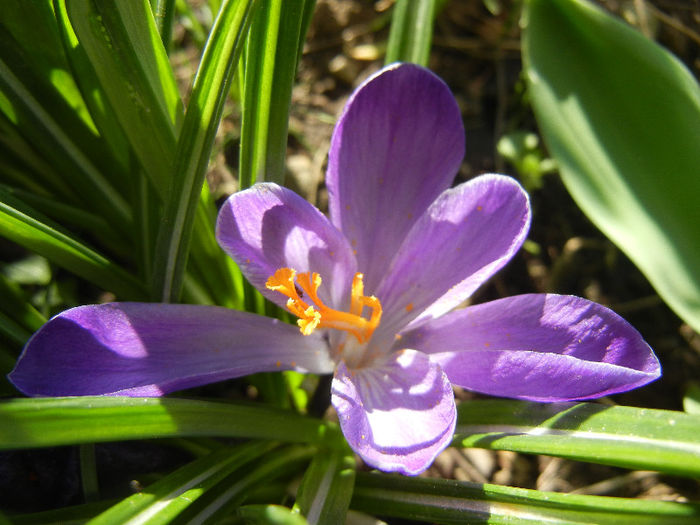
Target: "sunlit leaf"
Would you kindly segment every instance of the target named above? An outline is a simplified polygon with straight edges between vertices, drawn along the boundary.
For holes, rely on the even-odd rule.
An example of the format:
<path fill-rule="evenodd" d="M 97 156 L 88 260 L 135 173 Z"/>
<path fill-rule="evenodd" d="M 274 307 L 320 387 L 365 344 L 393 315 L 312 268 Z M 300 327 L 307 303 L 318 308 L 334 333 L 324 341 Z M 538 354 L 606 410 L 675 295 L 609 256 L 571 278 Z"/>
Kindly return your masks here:
<path fill-rule="evenodd" d="M 331 444 L 341 436 L 337 427 L 321 421 L 300 416 L 290 411 L 262 405 L 238 404 L 163 398 L 87 397 L 63 398 L 12 399 L 0 402 L 0 449 L 27 448 L 134 439 L 193 436 L 211 436 L 277 440 L 287 442 L 325 443 Z"/>
<path fill-rule="evenodd" d="M 241 188 L 246 188 L 255 182 L 268 181 L 280 184 L 284 182 L 288 124 L 292 89 L 303 40 L 308 26 L 310 10 L 314 4 L 314 0 L 285 1 L 281 0 L 262 0 L 262 5 L 254 17 L 244 58 L 244 84 L 239 177 Z"/>
<path fill-rule="evenodd" d="M 696 330 L 700 330 L 700 164 L 700 89 L 689 71 L 671 54 L 630 27 L 587 2 L 580 0 L 530 0 L 527 4 L 527 25 L 523 43 L 523 55 L 534 111 L 548 147 L 560 166 L 563 181 L 577 203 L 593 222 L 633 260 L 668 304 Z"/>
<path fill-rule="evenodd" d="M 154 264 L 154 279 L 155 295 L 164 301 L 177 301 L 180 294 L 195 216 L 213 143 L 238 58 L 241 53 L 256 1 L 228 0 L 222 6 L 207 43 L 193 87 L 182 130 L 177 143 L 171 189 L 165 210 L 164 227 L 159 234 Z"/>
<path fill-rule="evenodd" d="M 695 477 L 700 476 L 700 417 L 679 412 L 587 403 L 566 403 L 544 404 L 517 401 L 490 400 L 464 403 L 458 407 L 459 419 L 456 430 L 456 442 L 466 446 L 557 456 L 573 459 L 637 469 L 653 470 Z"/>
<path fill-rule="evenodd" d="M 133 299 L 144 298 L 144 293 L 139 282 L 113 262 L 72 238 L 43 223 L 31 216 L 6 203 L 0 202 L 0 235 L 46 258 L 52 262 L 92 282 L 106 290 L 112 291 L 123 297 Z"/>
<path fill-rule="evenodd" d="M 345 523 L 347 512 L 352 495 L 355 478 L 355 458 L 349 448 L 325 451 L 315 456 L 307 470 L 298 492 L 296 505 L 310 525 L 321 525 L 333 523 Z"/>
<path fill-rule="evenodd" d="M 392 17 L 391 29 L 384 63 L 388 64 L 398 61 L 411 62 L 427 66 L 429 57 L 433 31 L 433 25 L 437 0 L 398 0 L 395 5 Z"/>
<path fill-rule="evenodd" d="M 363 473 L 358 473 L 352 508 L 379 515 L 444 524 L 488 523 L 529 524 L 593 524 L 602 525 L 687 524 L 696 523 L 700 517 L 700 505 L 660 501 L 565 494 L 485 484 L 438 479 L 414 478 Z"/>
<path fill-rule="evenodd" d="M 137 0 L 126 2 L 102 2 L 95 0 L 64 0 L 71 25 L 95 72 L 102 88 L 118 118 L 131 147 L 151 180 L 162 196 L 169 192 L 177 135 L 182 116 L 182 106 L 172 70 L 158 33 L 150 8 L 146 0 Z"/>
<path fill-rule="evenodd" d="M 170 523 L 189 507 L 197 504 L 199 498 L 205 495 L 212 487 L 245 464 L 258 460 L 263 452 L 271 448 L 269 444 L 255 442 L 231 449 L 221 449 L 188 464 L 139 492 L 123 500 L 90 521 L 91 525 L 109 525 L 118 523 L 161 524 Z"/>

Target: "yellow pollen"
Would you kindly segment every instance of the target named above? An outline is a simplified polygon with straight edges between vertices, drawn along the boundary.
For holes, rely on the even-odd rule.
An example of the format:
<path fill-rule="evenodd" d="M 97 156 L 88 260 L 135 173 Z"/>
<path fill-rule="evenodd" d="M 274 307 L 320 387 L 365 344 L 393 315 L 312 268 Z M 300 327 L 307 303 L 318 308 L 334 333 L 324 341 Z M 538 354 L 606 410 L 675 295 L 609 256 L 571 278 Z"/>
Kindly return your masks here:
<path fill-rule="evenodd" d="M 317 273 L 306 272 L 299 274 L 294 270 L 289 268 L 280 268 L 266 281 L 266 288 L 281 293 L 289 298 L 286 304 L 290 312 L 299 317 L 297 322 L 303 335 L 309 335 L 319 328 L 332 328 L 346 331 L 354 335 L 359 343 L 366 343 L 380 322 L 382 311 L 381 303 L 375 296 L 364 296 L 363 274 L 357 272 L 353 279 L 351 291 L 351 302 L 349 312 L 340 311 L 327 307 L 318 296 L 318 290 L 322 282 L 321 276 Z M 364 307 L 370 308 L 371 312 L 369 319 L 362 316 Z M 302 297 L 308 298 L 307 303 Z"/>

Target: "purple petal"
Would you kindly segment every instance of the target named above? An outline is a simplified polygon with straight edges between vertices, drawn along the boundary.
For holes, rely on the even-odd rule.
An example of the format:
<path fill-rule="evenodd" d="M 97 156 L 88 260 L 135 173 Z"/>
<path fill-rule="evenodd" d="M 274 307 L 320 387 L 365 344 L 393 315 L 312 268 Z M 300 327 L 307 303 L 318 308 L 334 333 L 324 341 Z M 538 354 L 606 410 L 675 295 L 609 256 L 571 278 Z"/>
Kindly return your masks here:
<path fill-rule="evenodd" d="M 409 475 L 415 475 L 427 469 L 439 453 L 450 444 L 456 422 L 454 397 L 450 383 L 442 370 L 425 355 L 411 349 L 393 353 L 383 364 L 370 368 L 348 370 L 344 362 L 339 363 L 332 385 L 332 402 L 337 411 L 343 432 L 350 446 L 370 465 L 384 471 L 396 471 Z"/>
<path fill-rule="evenodd" d="M 416 222 L 386 273 L 386 277 L 375 294 L 381 300 L 384 312 L 377 337 L 392 337 L 419 315 L 413 326 L 424 320 L 439 316 L 452 309 L 467 298 L 492 275 L 509 261 L 525 239 L 530 224 L 530 209 L 527 195 L 514 179 L 499 175 L 484 175 L 444 192 Z"/>
<path fill-rule="evenodd" d="M 412 64 L 394 64 L 374 75 L 354 92 L 337 124 L 332 138 L 326 182 L 328 187 L 330 213 L 333 223 L 341 229 L 357 250 L 358 266 L 365 275 L 366 290 L 374 291 L 387 265 L 411 226 L 436 197 L 449 186 L 457 172 L 464 154 L 464 132 L 459 109 L 449 89 L 442 80 L 426 69 Z"/>
<path fill-rule="evenodd" d="M 30 396 L 123 395 L 136 396 L 156 396 L 172 391 L 201 385 L 258 372 L 294 369 L 319 373 L 331 372 L 334 366 L 320 337 L 301 335 L 296 327 L 265 317 L 218 307 L 169 304 L 114 303 L 77 307 L 63 312 L 46 323 L 28 342 L 15 368 L 9 377 L 18 389 Z"/>
<path fill-rule="evenodd" d="M 452 383 L 476 391 L 492 395 L 540 401 L 562 401 L 594 398 L 626 391 L 646 384 L 660 377 L 660 366 L 656 357 L 637 331 L 614 312 L 600 305 L 578 297 L 539 294 L 512 297 L 470 307 L 448 314 L 404 335 L 400 341 L 402 346 L 420 349 L 441 365 Z"/>
<path fill-rule="evenodd" d="M 268 298 L 281 306 L 285 305 L 287 298 L 281 294 L 266 289 L 265 282 L 280 267 L 289 267 L 300 273 L 310 271 L 318 272 L 324 280 L 319 292 L 322 299 L 335 307 L 346 306 L 349 300 L 351 283 L 356 269 L 356 263 L 350 247 L 344 237 L 319 210 L 290 190 L 271 183 L 259 184 L 231 196 L 220 210 L 217 222 L 217 239 L 222 248 L 237 262 L 247 279 Z"/>

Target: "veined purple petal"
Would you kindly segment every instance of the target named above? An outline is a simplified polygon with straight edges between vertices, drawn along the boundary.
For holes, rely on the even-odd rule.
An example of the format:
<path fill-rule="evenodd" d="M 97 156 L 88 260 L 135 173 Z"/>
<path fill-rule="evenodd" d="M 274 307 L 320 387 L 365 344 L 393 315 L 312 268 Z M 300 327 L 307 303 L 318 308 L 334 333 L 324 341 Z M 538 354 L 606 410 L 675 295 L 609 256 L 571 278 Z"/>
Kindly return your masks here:
<path fill-rule="evenodd" d="M 358 266 L 365 275 L 365 289 L 373 292 L 402 240 L 412 225 L 436 197 L 449 186 L 457 172 L 464 154 L 464 133 L 459 107 L 446 84 L 427 69 L 411 64 L 395 64 L 383 69 L 360 86 L 349 100 L 337 124 L 332 137 L 326 181 L 329 192 L 329 208 L 333 223 L 343 231 L 357 251 Z"/>
<path fill-rule="evenodd" d="M 318 209 L 290 190 L 271 183 L 262 183 L 232 195 L 225 203 L 219 212 L 216 233 L 219 244 L 237 262 L 247 279 L 270 300 L 284 307 L 287 299 L 282 294 L 265 289 L 265 282 L 280 267 L 289 267 L 300 273 L 309 271 L 318 272 L 322 277 L 323 283 L 319 291 L 320 297 L 334 307 L 346 307 L 350 297 L 350 288 L 356 268 L 356 263 L 350 247 L 344 237 Z"/>
<path fill-rule="evenodd" d="M 525 239 L 530 224 L 530 209 L 527 195 L 514 179 L 499 175 L 483 175 L 444 192 L 436 200 L 419 219 L 408 234 L 375 294 L 381 300 L 384 312 L 377 336 L 379 340 L 383 335 L 391 338 L 415 318 L 414 327 L 423 320 L 439 316 L 452 309 L 467 298 L 492 275 L 507 263 Z"/>
<path fill-rule="evenodd" d="M 9 377 L 18 389 L 30 396 L 123 395 L 136 396 L 158 396 L 168 392 L 260 372 L 292 369 L 320 373 L 330 373 L 334 366 L 320 337 L 301 335 L 296 327 L 273 319 L 219 307 L 171 304 L 113 303 L 78 307 L 63 312 L 46 323 L 28 342 L 15 368 Z"/>
<path fill-rule="evenodd" d="M 600 305 L 578 297 L 540 294 L 532 294 L 511 297 L 459 310 L 427 323 L 402 337 L 400 344 L 429 354 L 431 359 L 440 364 L 452 383 L 476 391 L 492 395 L 540 401 L 562 401 L 594 398 L 626 391 L 653 381 L 660 376 L 660 366 L 656 357 L 638 332 L 616 313 Z"/>
<path fill-rule="evenodd" d="M 349 370 L 343 361 L 338 365 L 332 385 L 332 402 L 337 411 L 343 432 L 350 446 L 370 465 L 384 471 L 396 471 L 409 475 L 415 475 L 427 469 L 436 457 L 451 441 L 456 421 L 454 396 L 450 383 L 442 370 L 425 355 L 411 349 L 393 353 L 384 363 L 372 368 Z"/>

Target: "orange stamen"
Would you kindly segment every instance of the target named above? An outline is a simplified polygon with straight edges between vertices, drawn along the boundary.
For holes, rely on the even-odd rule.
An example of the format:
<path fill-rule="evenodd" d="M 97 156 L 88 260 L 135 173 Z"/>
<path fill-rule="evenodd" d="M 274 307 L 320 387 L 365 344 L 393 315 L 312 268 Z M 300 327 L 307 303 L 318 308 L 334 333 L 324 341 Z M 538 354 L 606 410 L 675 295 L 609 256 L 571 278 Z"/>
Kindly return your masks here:
<path fill-rule="evenodd" d="M 303 335 L 310 335 L 316 328 L 331 328 L 343 330 L 353 334 L 360 343 L 366 343 L 380 322 L 382 311 L 381 303 L 375 296 L 364 296 L 363 276 L 361 273 L 356 273 L 353 279 L 351 291 L 351 303 L 349 312 L 340 311 L 327 307 L 318 296 L 318 290 L 322 282 L 321 276 L 317 272 L 312 273 L 308 272 L 297 274 L 295 270 L 288 268 L 280 268 L 266 281 L 266 288 L 281 293 L 289 298 L 286 305 L 290 311 L 299 318 L 297 322 Z M 364 307 L 370 308 L 371 312 L 369 319 L 362 316 Z M 310 302 L 306 302 L 300 297 L 297 286 L 303 291 Z"/>

